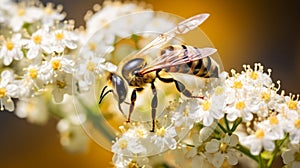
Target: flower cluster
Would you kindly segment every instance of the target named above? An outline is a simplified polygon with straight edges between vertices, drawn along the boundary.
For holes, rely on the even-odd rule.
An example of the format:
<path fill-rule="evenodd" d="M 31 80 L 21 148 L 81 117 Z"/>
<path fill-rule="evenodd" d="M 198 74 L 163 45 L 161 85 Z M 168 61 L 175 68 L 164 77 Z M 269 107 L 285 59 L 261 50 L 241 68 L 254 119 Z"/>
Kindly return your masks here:
<path fill-rule="evenodd" d="M 169 140 L 167 144 L 173 144 L 168 147 L 177 156 L 180 149 L 182 159 L 192 159 L 191 166 L 196 167 L 200 165 L 204 167 L 221 167 L 227 165 L 237 165 L 241 153 L 248 156 L 259 163 L 261 167 L 271 167 L 274 160 L 282 151 L 283 162 L 290 166 L 295 166 L 299 164 L 299 160 L 298 156 L 299 152 L 299 117 L 300 108 L 299 95 L 293 95 L 285 96 L 283 90 L 279 95 L 280 82 L 274 83 L 271 78 L 271 70 L 264 72 L 262 64 L 255 64 L 253 70 L 249 65 L 244 66 L 244 70 L 240 74 L 233 70 L 230 75 L 224 71 L 220 76 L 222 83 L 214 88 L 212 93 L 206 95 L 203 99 L 189 100 L 178 104 L 176 110 L 172 109 L 174 126 L 187 125 L 190 131 L 186 138 L 180 141 L 173 141 Z M 122 139 L 130 132 L 137 128 L 133 127 L 123 134 L 113 145 L 115 154 L 120 157 L 120 152 L 115 149 Z M 155 138 L 158 142 L 157 134 L 161 134 L 161 129 L 157 128 L 156 135 L 146 134 Z M 130 148 L 132 142 L 137 142 L 138 136 L 127 143 L 126 147 Z M 180 159 L 180 161 L 172 164 L 182 166 L 187 164 Z M 144 150 L 148 150 L 144 142 L 141 142 L 133 146 L 143 145 Z M 130 156 L 127 153 L 121 152 L 126 157 Z M 159 147 L 165 147 L 162 142 Z M 287 147 L 289 150 L 280 151 Z M 176 132 L 171 136 L 176 136 Z M 152 138 L 147 138 L 151 142 Z M 134 157 L 139 153 L 134 153 Z"/>
<path fill-rule="evenodd" d="M 60 143 L 70 152 L 80 152 L 86 150 L 88 138 L 84 133 L 80 126 L 92 120 L 99 130 L 104 130 L 101 121 L 94 117 L 99 115 L 85 108 L 84 113 L 74 113 L 79 110 L 73 107 L 72 99 L 79 94 L 86 94 L 96 85 L 105 85 L 112 73 L 120 73 L 120 67 L 132 52 L 138 51 L 158 35 L 167 31 L 176 26 L 176 21 L 156 13 L 142 3 L 112 1 L 105 1 L 102 6 L 96 4 L 92 11 L 88 11 L 85 17 L 86 23 L 85 28 L 75 28 L 73 20 L 65 20 L 65 14 L 62 10 L 62 6 L 49 3 L 44 5 L 36 1 L 21 2 L 17 3 L 9 0 L 1 0 L 0 13 L 0 107 L 0 111 L 11 111 L 21 118 L 26 118 L 30 123 L 43 124 L 52 116 L 59 119 L 57 129 L 61 136 Z M 286 95 L 284 91 L 280 91 L 280 82 L 273 82 L 271 76 L 271 69 L 265 70 L 261 64 L 256 64 L 252 67 L 246 64 L 243 71 L 239 73 L 232 69 L 230 74 L 224 71 L 219 73 L 219 79 L 195 79 L 186 74 L 181 80 L 192 93 L 198 95 L 194 98 L 188 98 L 178 93 L 174 94 L 173 89 L 166 85 L 157 86 L 158 112 L 153 125 L 149 118 L 142 116 L 134 116 L 131 123 L 116 125 L 121 130 L 114 139 L 109 147 L 114 154 L 113 162 L 116 167 L 147 167 L 163 165 L 191 167 L 222 167 L 238 164 L 246 155 L 257 163 L 259 167 L 271 167 L 276 157 L 281 156 L 283 163 L 290 167 L 298 167 L 300 163 L 300 106 L 299 95 Z M 105 108 L 105 104 L 112 105 L 107 111 L 100 110 L 106 119 L 112 118 L 115 127 L 118 114 L 108 112 L 112 109 L 116 111 L 130 107 L 130 98 L 128 94 L 122 105 L 116 105 L 117 101 L 113 98 L 97 106 L 97 110 Z M 136 109 L 142 114 L 150 109 L 148 94 L 157 90 L 153 89 L 139 94 L 136 103 Z M 200 88 L 192 87 L 193 80 Z M 154 133 L 148 130 L 155 125 Z M 179 38 L 178 38 L 170 43 L 177 44 Z M 110 90 L 104 95 L 115 91 Z"/>

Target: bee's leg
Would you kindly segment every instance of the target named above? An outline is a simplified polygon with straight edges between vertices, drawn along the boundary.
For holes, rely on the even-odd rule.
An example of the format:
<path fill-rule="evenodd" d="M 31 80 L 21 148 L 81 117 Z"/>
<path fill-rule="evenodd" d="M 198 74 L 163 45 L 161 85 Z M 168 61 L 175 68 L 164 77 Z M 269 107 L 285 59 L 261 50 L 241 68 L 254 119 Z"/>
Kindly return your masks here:
<path fill-rule="evenodd" d="M 159 71 L 157 71 L 156 74 L 157 78 L 163 82 L 168 83 L 174 82 L 176 87 L 179 92 L 183 93 L 186 97 L 193 98 L 204 98 L 200 96 L 193 96 L 191 92 L 192 91 L 190 91 L 187 89 L 186 88 L 183 83 L 182 83 L 179 81 L 172 78 L 163 78 L 159 76 Z"/>
<path fill-rule="evenodd" d="M 102 101 L 107 94 L 113 91 L 112 89 L 111 91 L 111 89 L 106 92 L 105 91 L 107 87 L 106 85 L 102 90 L 99 98 L 99 103 L 100 105 Z M 105 92 L 105 93 L 104 94 L 104 92 Z"/>
<path fill-rule="evenodd" d="M 152 114 L 151 112 L 152 116 L 152 127 L 151 132 L 154 132 L 155 128 L 156 113 L 157 103 L 158 105 L 157 92 L 156 88 L 153 81 L 151 84 L 152 94 L 153 92 L 153 97 L 151 102 Z"/>
<path fill-rule="evenodd" d="M 131 101 L 129 111 L 128 118 L 126 122 L 130 122 L 131 115 L 134 109 L 135 102 L 137 97 L 136 93 L 137 89 L 135 89 L 137 88 L 133 89 L 131 96 Z"/>

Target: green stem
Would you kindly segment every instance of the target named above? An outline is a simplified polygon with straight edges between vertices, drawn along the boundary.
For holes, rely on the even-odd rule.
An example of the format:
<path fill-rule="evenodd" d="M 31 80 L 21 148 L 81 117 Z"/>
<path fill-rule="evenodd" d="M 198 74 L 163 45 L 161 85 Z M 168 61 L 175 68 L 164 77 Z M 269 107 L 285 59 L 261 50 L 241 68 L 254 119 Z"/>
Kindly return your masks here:
<path fill-rule="evenodd" d="M 225 134 L 227 133 L 227 131 L 218 121 L 218 125 Z"/>
<path fill-rule="evenodd" d="M 261 168 L 265 168 L 265 162 L 263 158 L 262 159 L 262 154 L 261 152 L 258 156 L 258 167 Z"/>
<path fill-rule="evenodd" d="M 242 118 L 238 118 L 237 121 L 236 119 L 230 131 L 233 132 L 235 131 L 238 126 L 242 121 Z"/>
<path fill-rule="evenodd" d="M 227 119 L 227 114 L 225 114 L 224 118 L 226 127 L 229 132 L 230 136 L 232 133 L 230 130 L 231 130 L 229 124 L 229 123 Z"/>
<path fill-rule="evenodd" d="M 258 161 L 259 161 L 257 156 L 253 156 L 249 150 L 249 149 L 239 144 L 238 144 L 236 148 L 236 149 L 245 155 L 252 159 L 258 163 Z"/>
<path fill-rule="evenodd" d="M 267 167 L 271 168 L 274 162 L 275 158 L 276 157 L 278 152 L 279 152 L 280 148 L 285 141 L 288 137 L 288 134 L 286 134 L 286 137 L 285 135 L 284 139 L 278 141 L 278 143 L 276 143 L 275 150 L 274 148 L 273 154 L 270 160 L 268 161 L 267 166 Z"/>

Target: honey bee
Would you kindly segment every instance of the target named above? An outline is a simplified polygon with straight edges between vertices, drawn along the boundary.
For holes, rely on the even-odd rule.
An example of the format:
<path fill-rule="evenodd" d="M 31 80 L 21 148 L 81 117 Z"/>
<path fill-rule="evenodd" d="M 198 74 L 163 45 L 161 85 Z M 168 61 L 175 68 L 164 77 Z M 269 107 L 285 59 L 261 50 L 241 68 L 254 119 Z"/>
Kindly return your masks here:
<path fill-rule="evenodd" d="M 209 56 L 216 52 L 216 48 L 201 48 L 185 45 L 171 45 L 164 48 L 160 51 L 160 56 L 149 64 L 148 65 L 144 57 L 152 48 L 159 48 L 167 43 L 177 35 L 186 33 L 196 28 L 208 18 L 209 14 L 199 14 L 180 22 L 176 27 L 165 33 L 160 35 L 138 52 L 126 62 L 121 69 L 121 75 L 114 73 L 110 73 L 108 80 L 111 81 L 113 89 L 106 91 L 107 85 L 102 90 L 100 96 L 99 105 L 108 93 L 113 92 L 118 100 L 119 110 L 124 114 L 120 104 L 124 103 L 127 96 L 128 86 L 133 87 L 130 97 L 129 110 L 127 122 L 130 122 L 131 115 L 134 109 L 137 98 L 137 93 L 141 91 L 150 84 L 153 95 L 151 103 L 151 109 L 152 127 L 151 132 L 155 131 L 156 114 L 158 103 L 157 90 L 155 84 L 154 85 L 155 80 L 159 80 L 165 83 L 174 83 L 178 91 L 188 98 L 198 98 L 201 96 L 194 96 L 190 90 L 188 90 L 182 82 L 171 77 L 163 77 L 161 74 L 163 71 L 167 73 L 180 73 L 189 74 L 204 78 L 217 78 L 219 73 L 219 65 Z"/>

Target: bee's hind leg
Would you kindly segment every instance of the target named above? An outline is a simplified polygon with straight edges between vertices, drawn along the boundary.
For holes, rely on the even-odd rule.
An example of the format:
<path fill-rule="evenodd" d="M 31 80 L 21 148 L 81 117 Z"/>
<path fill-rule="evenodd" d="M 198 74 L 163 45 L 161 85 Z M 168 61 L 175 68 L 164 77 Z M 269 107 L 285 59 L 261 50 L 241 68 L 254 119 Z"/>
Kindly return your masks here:
<path fill-rule="evenodd" d="M 134 109 L 135 103 L 137 96 L 137 91 L 141 91 L 144 89 L 142 88 L 136 88 L 134 89 L 133 90 L 131 96 L 131 100 L 130 98 L 131 103 L 130 104 L 128 117 L 126 122 L 130 122 L 131 116 L 132 113 Z"/>
<path fill-rule="evenodd" d="M 186 88 L 183 83 L 182 83 L 179 81 L 172 78 L 163 78 L 159 76 L 159 71 L 157 71 L 156 74 L 157 78 L 163 82 L 168 83 L 174 82 L 177 89 L 177 90 L 187 97 L 192 98 L 199 98 L 203 99 L 203 97 L 201 96 L 193 96 L 191 92 L 192 91 L 190 91 L 187 89 Z"/>
<path fill-rule="evenodd" d="M 151 83 L 152 94 L 153 92 L 153 97 L 151 103 L 151 107 L 152 111 L 151 115 L 152 119 L 152 130 L 151 128 L 150 132 L 154 132 L 155 130 L 155 126 L 156 114 L 156 110 L 158 103 L 157 92 L 156 88 L 154 84 L 154 82 Z"/>

